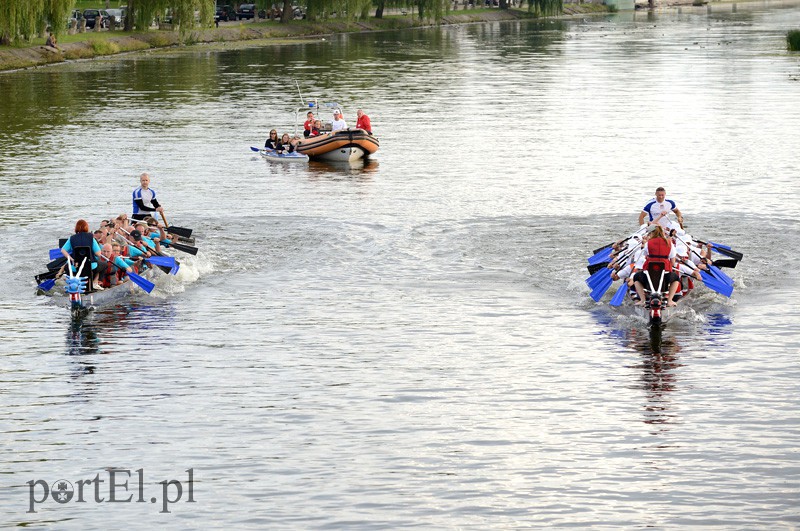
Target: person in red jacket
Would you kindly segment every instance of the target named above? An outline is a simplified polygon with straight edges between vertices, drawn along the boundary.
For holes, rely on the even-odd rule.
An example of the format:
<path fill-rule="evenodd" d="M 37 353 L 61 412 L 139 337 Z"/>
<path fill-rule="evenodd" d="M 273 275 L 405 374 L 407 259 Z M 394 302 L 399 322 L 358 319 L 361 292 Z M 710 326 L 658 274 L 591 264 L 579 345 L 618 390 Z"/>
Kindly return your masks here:
<path fill-rule="evenodd" d="M 634 285 L 639 298 L 635 305 L 645 305 L 644 285 L 649 287 L 648 274 L 648 266 L 652 263 L 658 263 L 662 265 L 665 273 L 661 289 L 662 292 L 664 285 L 669 286 L 667 301 L 667 306 L 676 306 L 673 298 L 680 284 L 678 275 L 671 269 L 676 256 L 675 248 L 665 235 L 661 226 L 653 223 L 648 229 L 649 240 L 644 248 L 646 259 L 641 271 L 634 275 Z M 659 286 L 653 286 L 656 290 Z"/>
<path fill-rule="evenodd" d="M 371 135 L 372 133 L 370 118 L 364 113 L 362 109 L 357 109 L 357 119 L 356 128 L 364 130 Z"/>

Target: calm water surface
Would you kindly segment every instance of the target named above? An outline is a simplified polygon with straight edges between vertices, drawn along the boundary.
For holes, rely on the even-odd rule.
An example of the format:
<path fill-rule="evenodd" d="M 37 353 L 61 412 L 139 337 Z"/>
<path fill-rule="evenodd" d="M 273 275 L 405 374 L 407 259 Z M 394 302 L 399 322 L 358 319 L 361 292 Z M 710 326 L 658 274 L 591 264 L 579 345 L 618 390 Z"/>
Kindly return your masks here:
<path fill-rule="evenodd" d="M 800 9 L 763 5 L 652 15 L 641 13 L 541 23 L 517 22 L 328 38 L 317 43 L 217 52 L 202 48 L 87 62 L 0 75 L 0 275 L 0 353 L 1 523 L 58 528 L 344 528 L 695 527 L 788 529 L 800 526 L 800 400 L 798 274 L 800 55 L 785 52 L 785 31 L 800 27 Z M 737 288 L 730 301 L 701 288 L 655 348 L 642 321 L 587 297 L 585 259 L 594 248 L 631 229 L 642 206 L 660 184 L 676 199 L 693 234 L 729 244 L 747 256 L 733 272 Z M 152 296 L 136 296 L 78 321 L 34 292 L 33 275 L 43 269 L 48 250 L 83 216 L 92 223 L 130 209 L 129 195 L 142 171 L 149 171 L 172 223 L 195 228 L 201 253 L 185 260 L 180 276 L 160 279 Z M 251 155 L 270 127 L 292 131 L 297 79 L 304 96 L 338 99 L 353 124 L 358 106 L 370 113 L 382 149 L 368 165 L 274 165 Z M 131 470 L 132 503 L 96 503 L 88 486 L 85 503 L 44 501 L 29 514 L 29 481 L 86 480 L 101 474 L 105 500 L 112 466 Z M 183 498 L 162 515 L 162 480 L 182 480 Z M 138 503 L 135 469 L 144 469 L 144 502 Z M 187 469 L 193 469 L 193 503 L 187 502 Z"/>

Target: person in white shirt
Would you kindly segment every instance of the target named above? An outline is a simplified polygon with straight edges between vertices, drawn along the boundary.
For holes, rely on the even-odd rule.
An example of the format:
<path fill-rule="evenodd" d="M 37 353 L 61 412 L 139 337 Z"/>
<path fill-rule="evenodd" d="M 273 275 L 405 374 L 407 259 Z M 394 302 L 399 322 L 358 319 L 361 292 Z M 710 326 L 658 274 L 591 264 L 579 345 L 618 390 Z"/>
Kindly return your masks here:
<path fill-rule="evenodd" d="M 344 119 L 340 110 L 336 109 L 334 112 L 334 118 L 332 124 L 332 131 L 335 132 L 341 130 L 347 129 L 347 125 Z"/>

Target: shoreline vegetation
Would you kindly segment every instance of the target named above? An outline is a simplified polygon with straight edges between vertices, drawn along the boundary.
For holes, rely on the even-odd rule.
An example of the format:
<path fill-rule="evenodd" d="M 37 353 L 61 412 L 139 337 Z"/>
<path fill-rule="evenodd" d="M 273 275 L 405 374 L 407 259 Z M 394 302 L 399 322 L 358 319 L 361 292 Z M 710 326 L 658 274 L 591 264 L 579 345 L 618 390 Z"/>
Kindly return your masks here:
<path fill-rule="evenodd" d="M 88 59 L 125 53 L 201 44 L 227 46 L 237 43 L 256 46 L 282 45 L 322 38 L 336 34 L 373 32 L 498 21 L 560 18 L 578 15 L 605 14 L 611 11 L 606 5 L 592 3 L 564 3 L 563 14 L 553 17 L 538 17 L 526 10 L 512 9 L 482 8 L 450 12 L 439 21 L 426 20 L 410 15 L 387 15 L 383 18 L 351 21 L 333 19 L 314 22 L 303 20 L 296 20 L 283 24 L 268 22 L 222 24 L 218 27 L 195 29 L 183 32 L 164 29 L 131 32 L 117 31 L 92 31 L 64 36 L 57 49 L 45 46 L 45 38 L 34 38 L 31 43 L 21 46 L 14 45 L 0 46 L 0 71 L 25 69 L 83 59 Z"/>

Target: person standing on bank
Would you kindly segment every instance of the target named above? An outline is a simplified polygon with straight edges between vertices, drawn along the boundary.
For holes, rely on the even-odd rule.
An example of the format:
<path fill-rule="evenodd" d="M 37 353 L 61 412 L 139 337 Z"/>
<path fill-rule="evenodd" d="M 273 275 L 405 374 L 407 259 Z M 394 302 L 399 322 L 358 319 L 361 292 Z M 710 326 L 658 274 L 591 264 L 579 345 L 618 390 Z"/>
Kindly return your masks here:
<path fill-rule="evenodd" d="M 139 220 L 143 220 L 154 212 L 158 212 L 163 215 L 163 210 L 156 198 L 156 191 L 149 188 L 150 178 L 149 174 L 143 173 L 140 177 L 140 186 L 134 190 L 132 195 L 133 203 L 133 212 L 132 219 Z"/>
<path fill-rule="evenodd" d="M 645 216 L 649 216 L 648 223 L 657 223 L 666 229 L 670 229 L 670 221 L 668 215 L 670 212 L 674 212 L 682 230 L 683 228 L 683 218 L 682 214 L 676 205 L 675 201 L 666 198 L 666 190 L 662 187 L 658 187 L 656 190 L 655 198 L 646 204 L 639 216 L 639 226 L 644 223 Z"/>
<path fill-rule="evenodd" d="M 357 119 L 356 128 L 361 129 L 365 131 L 371 135 L 372 133 L 371 124 L 369 116 L 364 113 L 362 109 L 357 109 Z"/>

